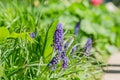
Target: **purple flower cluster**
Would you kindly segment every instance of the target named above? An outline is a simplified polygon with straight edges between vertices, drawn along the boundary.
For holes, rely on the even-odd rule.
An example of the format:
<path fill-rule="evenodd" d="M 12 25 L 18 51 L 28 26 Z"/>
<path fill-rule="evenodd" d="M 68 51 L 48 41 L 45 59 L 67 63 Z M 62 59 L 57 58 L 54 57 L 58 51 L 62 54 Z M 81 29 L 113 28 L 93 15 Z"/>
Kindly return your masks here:
<path fill-rule="evenodd" d="M 35 33 L 33 31 L 31 34 L 30 32 L 30 37 L 33 38 L 35 38 Z"/>
<path fill-rule="evenodd" d="M 65 54 L 66 53 L 62 51 L 62 47 L 63 37 L 63 30 L 61 22 L 59 25 L 58 23 L 56 30 L 54 34 L 54 35 L 53 39 L 54 37 L 53 43 L 54 49 L 59 52 L 58 53 L 56 56 L 55 55 L 51 61 L 50 60 L 49 67 L 51 67 L 52 70 L 55 70 L 56 68 L 57 63 L 58 65 L 59 60 L 63 60 L 62 68 L 66 68 L 68 63 L 68 59 Z"/>
<path fill-rule="evenodd" d="M 61 22 L 59 25 L 58 23 L 56 30 L 54 34 L 54 38 L 53 42 L 55 43 L 53 45 L 56 51 L 57 49 L 59 53 L 62 52 L 62 47 L 63 35 L 63 30 Z"/>
<path fill-rule="evenodd" d="M 66 55 L 65 51 L 64 53 L 63 51 L 61 54 L 61 59 L 65 59 L 64 58 Z"/>
<path fill-rule="evenodd" d="M 67 68 L 68 62 L 68 57 L 67 59 L 66 54 L 67 53 L 63 52 L 61 54 L 61 59 L 63 60 L 62 67 L 63 68 L 65 68 L 63 69 Z"/>
<path fill-rule="evenodd" d="M 72 49 L 71 54 L 72 54 L 76 51 L 76 47 L 75 45 Z"/>
<path fill-rule="evenodd" d="M 92 39 L 90 38 L 89 37 L 85 45 L 84 46 L 83 50 L 85 51 L 83 51 L 84 55 L 88 56 L 90 52 L 90 51 L 92 48 Z"/>
<path fill-rule="evenodd" d="M 59 55 L 55 55 L 57 56 L 54 56 L 48 65 L 49 65 L 49 68 L 50 66 L 52 70 L 55 70 L 56 68 L 57 63 L 58 64 L 60 56 Z"/>
<path fill-rule="evenodd" d="M 76 24 L 74 32 L 75 35 L 78 36 L 78 33 L 80 29 L 81 20 L 81 18 L 77 24 Z"/>
<path fill-rule="evenodd" d="M 63 69 L 67 68 L 68 62 L 68 58 L 66 57 L 64 57 L 63 61 L 62 68 L 65 68 Z"/>
<path fill-rule="evenodd" d="M 77 24 L 76 24 L 74 32 L 74 33 L 77 37 L 80 29 L 81 20 L 81 18 Z M 72 49 L 71 54 L 72 54 L 76 51 L 76 47 L 75 45 Z"/>
<path fill-rule="evenodd" d="M 64 47 L 66 50 L 69 44 L 68 40 L 64 45 Z"/>
<path fill-rule="evenodd" d="M 59 61 L 62 61 L 62 68 L 65 68 L 63 69 L 67 68 L 68 64 L 68 60 L 69 61 L 66 55 L 66 50 L 67 52 L 69 45 L 68 47 L 69 43 L 70 42 L 66 42 L 64 46 L 63 43 L 63 30 L 61 22 L 59 25 L 58 23 L 56 30 L 54 34 L 53 40 L 53 44 L 54 48 L 57 53 L 52 59 L 49 63 L 50 64 L 48 64 L 51 69 L 54 70 L 56 69 L 56 65 L 57 65 Z M 92 39 L 90 38 L 89 37 L 83 49 L 83 51 L 84 55 L 88 56 L 92 47 Z M 81 19 L 77 24 L 75 28 L 75 34 L 77 37 L 78 33 L 78 32 L 80 28 L 80 25 Z M 74 45 L 70 54 L 76 53 L 74 52 L 76 51 L 78 47 L 75 45 Z"/>

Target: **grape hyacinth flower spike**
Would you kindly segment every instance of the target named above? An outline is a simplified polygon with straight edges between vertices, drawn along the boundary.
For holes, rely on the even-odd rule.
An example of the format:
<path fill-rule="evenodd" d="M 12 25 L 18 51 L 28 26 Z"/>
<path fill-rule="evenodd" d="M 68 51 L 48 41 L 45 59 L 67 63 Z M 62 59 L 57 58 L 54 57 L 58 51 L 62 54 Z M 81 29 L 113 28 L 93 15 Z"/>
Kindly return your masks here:
<path fill-rule="evenodd" d="M 68 58 L 66 57 L 64 57 L 63 61 L 62 68 L 65 68 L 63 69 L 67 68 L 68 62 Z"/>
<path fill-rule="evenodd" d="M 72 49 L 72 50 L 70 54 L 72 54 L 76 51 L 76 47 L 75 45 Z"/>
<path fill-rule="evenodd" d="M 35 38 L 35 33 L 33 31 L 31 34 L 30 32 L 30 37 L 33 38 Z"/>
<path fill-rule="evenodd" d="M 89 37 L 83 49 L 84 56 L 85 54 L 87 57 L 90 53 L 91 48 L 92 50 L 92 39 L 90 38 Z"/>
<path fill-rule="evenodd" d="M 56 66 L 61 58 L 62 51 L 62 47 L 63 35 L 63 30 L 61 22 L 60 24 L 58 24 L 53 37 L 53 45 L 55 50 L 58 51 L 58 54 L 54 56 L 48 65 L 50 67 L 51 67 L 52 70 L 55 70 L 56 68 Z"/>
<path fill-rule="evenodd" d="M 61 59 L 63 60 L 62 67 L 63 68 L 65 68 L 63 69 L 67 68 L 68 62 L 68 57 L 67 59 L 66 54 L 67 53 L 63 52 L 61 54 Z"/>
<path fill-rule="evenodd" d="M 76 24 L 74 32 L 74 33 L 77 37 L 80 29 L 81 20 L 81 18 L 77 24 Z"/>
<path fill-rule="evenodd" d="M 61 59 L 64 59 L 66 55 L 65 51 L 64 53 L 63 51 L 61 54 Z"/>
<path fill-rule="evenodd" d="M 65 50 L 68 46 L 69 44 L 68 40 L 64 45 Z"/>
<path fill-rule="evenodd" d="M 58 23 L 56 30 L 54 34 L 54 35 L 53 39 L 54 37 L 53 43 L 54 41 L 53 45 L 56 51 L 57 49 L 60 54 L 62 51 L 62 47 L 63 35 L 63 30 L 61 22 L 59 25 Z"/>
<path fill-rule="evenodd" d="M 77 37 L 80 29 L 81 20 L 81 18 L 77 24 L 76 24 L 74 32 L 74 33 Z M 72 54 L 76 51 L 76 47 L 75 45 L 72 49 L 71 54 Z"/>
<path fill-rule="evenodd" d="M 55 55 L 57 56 L 54 56 L 48 65 L 50 68 L 51 66 L 51 70 L 55 70 L 56 68 L 57 63 L 58 64 L 60 56 L 59 55 Z"/>

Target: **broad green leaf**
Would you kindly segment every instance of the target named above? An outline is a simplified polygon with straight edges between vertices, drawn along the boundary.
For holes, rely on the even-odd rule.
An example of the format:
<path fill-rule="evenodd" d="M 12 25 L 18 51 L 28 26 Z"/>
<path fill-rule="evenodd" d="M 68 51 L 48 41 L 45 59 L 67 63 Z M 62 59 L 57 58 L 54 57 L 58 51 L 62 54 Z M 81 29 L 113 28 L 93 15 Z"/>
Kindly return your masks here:
<path fill-rule="evenodd" d="M 27 39 L 29 41 L 33 43 L 34 41 L 30 36 L 28 32 L 18 33 L 13 32 L 13 33 L 10 34 L 9 38 L 22 38 L 23 40 Z"/>
<path fill-rule="evenodd" d="M 7 28 L 3 27 L 0 27 L 0 42 L 3 42 L 5 38 L 7 38 L 9 36 L 9 32 Z"/>
<path fill-rule="evenodd" d="M 56 28 L 58 21 L 57 21 L 51 25 L 47 31 L 44 44 L 43 51 L 44 52 L 42 52 L 45 59 L 45 60 L 49 60 L 49 59 L 51 56 L 53 49 L 53 47 L 51 47 L 51 44 L 53 44 L 53 36 L 56 29 Z"/>
<path fill-rule="evenodd" d="M 14 33 L 11 33 L 9 37 L 12 38 L 18 38 L 19 37 L 19 33 L 18 33 L 12 32 Z"/>

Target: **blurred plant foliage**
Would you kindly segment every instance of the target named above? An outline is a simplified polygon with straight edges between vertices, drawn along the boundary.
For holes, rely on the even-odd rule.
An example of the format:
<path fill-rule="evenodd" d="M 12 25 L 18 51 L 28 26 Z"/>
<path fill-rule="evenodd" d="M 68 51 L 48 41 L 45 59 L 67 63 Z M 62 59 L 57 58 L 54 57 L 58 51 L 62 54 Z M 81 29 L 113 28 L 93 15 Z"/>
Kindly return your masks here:
<path fill-rule="evenodd" d="M 74 0 L 76 1 L 70 0 L 57 0 L 59 1 L 53 0 L 45 0 L 47 1 L 41 0 L 1 0 L 0 3 L 0 79 L 7 80 L 13 79 L 30 80 L 34 79 L 39 80 L 39 79 L 48 80 L 53 80 L 57 79 L 62 80 L 93 80 L 97 78 L 95 74 L 102 72 L 98 70 L 100 66 L 99 61 L 102 62 L 103 58 L 107 59 L 105 58 L 110 54 L 107 52 L 111 52 L 111 47 L 116 46 L 115 48 L 120 47 L 120 10 L 111 13 L 106 9 L 105 4 L 95 7 L 90 4 L 88 0 Z M 64 27 L 64 32 L 66 32 L 65 37 L 66 38 L 70 37 L 74 38 L 74 34 L 73 36 L 75 26 L 79 19 L 82 19 L 81 25 L 78 37 L 74 41 L 80 43 L 80 45 L 83 45 L 88 37 L 91 37 L 93 40 L 93 57 L 88 59 L 85 57 L 73 56 L 73 58 L 70 58 L 69 66 L 66 70 L 62 70 L 59 68 L 55 71 L 51 71 L 46 68 L 47 63 L 51 60 L 51 57 L 55 54 L 51 54 L 54 48 L 50 46 L 53 42 L 53 35 L 55 30 L 58 23 L 59 22 L 63 23 Z M 33 32 L 35 32 L 35 38 L 31 38 L 29 34 Z M 96 65 L 91 64 L 96 61 Z"/>
<path fill-rule="evenodd" d="M 107 10 L 105 4 L 101 4 L 103 5 L 97 7 L 93 6 L 87 0 L 80 2 L 82 1 L 77 2 L 77 1 L 59 1 L 55 3 L 54 1 L 49 3 L 49 1 L 47 4 L 47 0 L 45 5 L 43 5 L 41 6 L 46 8 L 46 4 L 47 5 L 47 9 L 44 9 L 42 18 L 43 22 L 42 21 L 43 26 L 45 26 L 47 21 L 48 23 L 48 24 L 54 20 L 52 19 L 59 18 L 60 23 L 61 22 L 65 24 L 63 25 L 67 25 L 63 28 L 71 30 L 73 30 L 75 25 L 80 18 L 82 18 L 81 29 L 82 34 L 83 32 L 84 37 L 92 36 L 94 40 L 96 45 L 95 46 L 97 49 L 97 45 L 101 50 L 101 51 L 107 49 L 105 48 L 106 44 L 114 45 L 120 47 L 120 41 L 119 39 L 120 35 L 119 31 L 120 25 L 120 19 L 119 14 L 120 16 L 120 10 L 119 10 L 115 12 L 109 12 L 109 10 Z"/>

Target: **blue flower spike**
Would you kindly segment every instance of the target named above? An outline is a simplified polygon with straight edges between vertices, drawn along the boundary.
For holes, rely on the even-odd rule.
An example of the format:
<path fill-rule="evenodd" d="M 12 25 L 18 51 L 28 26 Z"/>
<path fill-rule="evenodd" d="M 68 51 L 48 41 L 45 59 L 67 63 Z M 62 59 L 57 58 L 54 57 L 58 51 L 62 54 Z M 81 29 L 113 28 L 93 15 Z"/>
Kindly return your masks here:
<path fill-rule="evenodd" d="M 83 50 L 85 51 L 83 51 L 84 55 L 89 56 L 90 55 L 90 51 L 92 48 L 92 39 L 90 38 L 89 37 L 85 45 L 84 46 Z"/>

